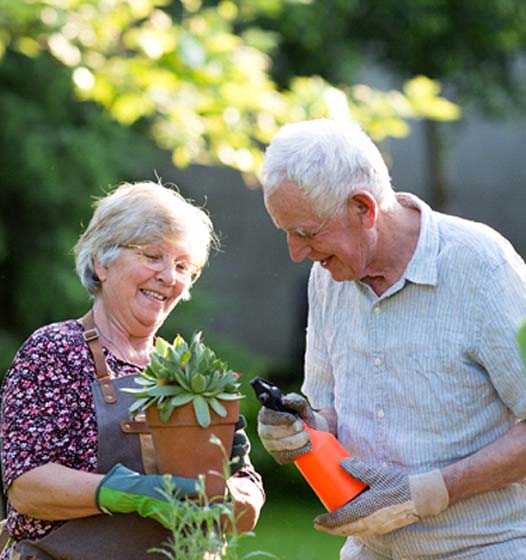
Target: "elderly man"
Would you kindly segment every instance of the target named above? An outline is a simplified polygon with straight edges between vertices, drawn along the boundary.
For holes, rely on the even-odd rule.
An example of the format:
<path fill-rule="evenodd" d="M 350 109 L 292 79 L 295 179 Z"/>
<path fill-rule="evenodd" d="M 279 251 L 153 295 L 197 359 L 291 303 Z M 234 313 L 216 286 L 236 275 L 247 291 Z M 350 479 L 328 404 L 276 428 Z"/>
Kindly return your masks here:
<path fill-rule="evenodd" d="M 296 394 L 285 395 L 284 402 L 296 415 L 261 409 L 257 427 L 265 448 L 282 464 L 309 450 L 309 437 L 298 416 L 313 428 L 333 431 L 352 455 L 340 465 L 350 476 L 363 480 L 370 487 L 358 497 L 335 511 L 316 517 L 315 528 L 332 534 L 348 536 L 340 559 L 386 560 L 448 559 L 507 560 L 526 559 L 526 423 L 526 375 L 516 343 L 517 326 L 526 315 L 526 266 L 508 242 L 488 226 L 435 212 L 415 195 L 393 192 L 387 167 L 374 144 L 355 123 L 317 120 L 287 125 L 277 134 L 266 151 L 262 174 L 266 207 L 276 226 L 286 233 L 291 260 L 299 262 L 306 258 L 313 261 L 309 282 L 309 310 L 303 391 L 309 401 Z"/>

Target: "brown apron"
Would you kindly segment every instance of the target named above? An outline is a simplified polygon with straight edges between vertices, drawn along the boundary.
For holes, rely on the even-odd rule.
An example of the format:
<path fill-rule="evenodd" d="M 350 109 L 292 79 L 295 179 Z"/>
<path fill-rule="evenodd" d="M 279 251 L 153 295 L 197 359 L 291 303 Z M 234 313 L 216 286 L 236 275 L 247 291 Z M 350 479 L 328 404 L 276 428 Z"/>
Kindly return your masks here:
<path fill-rule="evenodd" d="M 99 515 L 68 521 L 48 535 L 37 541 L 24 540 L 15 544 L 11 558 L 18 560 L 141 560 L 166 558 L 160 554 L 147 551 L 153 548 L 160 548 L 171 534 L 154 520 L 145 519 L 134 513 L 129 514 Z M 147 436 L 141 433 L 141 423 L 129 421 L 128 409 L 134 400 L 133 396 L 119 390 L 125 387 L 138 387 L 134 382 L 135 375 L 114 379 L 106 364 L 91 311 L 80 320 L 85 330 L 84 337 L 90 347 L 96 364 L 97 380 L 93 382 L 92 389 L 97 419 L 98 435 L 97 472 L 104 474 L 118 462 L 133 470 L 144 474 L 152 471 L 146 464 L 151 458 L 143 460 L 141 450 L 141 437 L 147 443 Z"/>

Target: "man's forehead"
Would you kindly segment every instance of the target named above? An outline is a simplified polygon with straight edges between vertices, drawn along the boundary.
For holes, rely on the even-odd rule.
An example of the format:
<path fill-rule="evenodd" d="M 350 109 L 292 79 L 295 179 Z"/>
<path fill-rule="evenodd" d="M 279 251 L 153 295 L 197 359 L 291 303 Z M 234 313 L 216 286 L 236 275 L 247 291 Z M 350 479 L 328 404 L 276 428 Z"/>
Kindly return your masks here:
<path fill-rule="evenodd" d="M 312 209 L 304 194 L 297 187 L 294 189 L 284 188 L 273 191 L 270 195 L 265 197 L 265 201 L 266 207 L 276 227 L 290 233 L 297 233 L 303 235 L 315 228 L 319 225 L 321 219 Z"/>
<path fill-rule="evenodd" d="M 269 212 L 283 211 L 292 212 L 298 211 L 305 212 L 312 212 L 311 204 L 309 202 L 304 192 L 292 181 L 286 181 L 279 186 L 268 195 L 265 195 L 265 203 Z"/>

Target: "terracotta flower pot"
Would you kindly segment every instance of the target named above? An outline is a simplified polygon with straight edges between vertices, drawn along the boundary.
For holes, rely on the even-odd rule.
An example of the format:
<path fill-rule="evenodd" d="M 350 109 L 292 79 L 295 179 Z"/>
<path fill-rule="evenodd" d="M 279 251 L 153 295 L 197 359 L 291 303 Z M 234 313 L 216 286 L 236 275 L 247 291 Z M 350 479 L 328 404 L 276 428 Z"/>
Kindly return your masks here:
<path fill-rule="evenodd" d="M 227 410 L 227 415 L 223 418 L 211 410 L 211 425 L 207 428 L 202 428 L 197 422 L 191 402 L 175 409 L 167 423 L 161 422 L 157 406 L 150 406 L 146 411 L 146 418 L 152 437 L 160 473 L 166 473 L 189 478 L 196 478 L 200 475 L 205 475 L 205 490 L 208 498 L 223 497 L 226 489 L 226 482 L 223 475 L 225 457 L 220 447 L 210 442 L 210 438 L 213 433 L 222 442 L 227 458 L 230 457 L 235 426 L 239 416 L 239 400 L 221 402 Z"/>

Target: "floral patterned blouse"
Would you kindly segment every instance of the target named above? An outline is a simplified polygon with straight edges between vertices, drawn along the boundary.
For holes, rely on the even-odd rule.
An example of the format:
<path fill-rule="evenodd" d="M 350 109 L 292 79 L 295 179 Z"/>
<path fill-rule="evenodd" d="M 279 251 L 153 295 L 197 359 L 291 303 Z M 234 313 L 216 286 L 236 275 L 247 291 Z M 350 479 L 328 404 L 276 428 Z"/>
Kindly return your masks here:
<path fill-rule="evenodd" d="M 91 387 L 96 375 L 93 360 L 89 349 L 82 336 L 83 330 L 78 321 L 70 320 L 64 322 L 47 325 L 35 331 L 19 350 L 3 382 L 1 396 L 2 407 L 1 414 L 3 446 L 1 452 L 4 494 L 16 478 L 33 468 L 52 462 L 87 472 L 95 472 L 97 467 L 97 423 Z M 61 525 L 64 521 L 49 521 L 31 518 L 15 511 L 7 502 L 8 519 L 7 524 L 11 537 L 17 541 L 26 538 L 34 540 L 42 537 Z M 104 347 L 107 361 L 115 376 L 119 377 L 138 372 L 137 366 L 121 361 Z M 7 549 L 0 559 L 9 558 Z"/>

